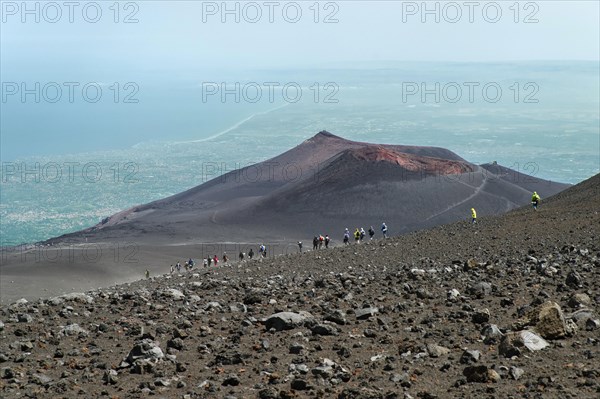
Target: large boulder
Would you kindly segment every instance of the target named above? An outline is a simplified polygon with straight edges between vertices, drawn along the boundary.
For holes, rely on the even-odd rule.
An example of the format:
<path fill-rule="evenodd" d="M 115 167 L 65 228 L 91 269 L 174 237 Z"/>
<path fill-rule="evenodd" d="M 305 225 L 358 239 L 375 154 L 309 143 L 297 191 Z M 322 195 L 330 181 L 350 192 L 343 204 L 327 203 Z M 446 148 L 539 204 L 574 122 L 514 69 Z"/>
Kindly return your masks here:
<path fill-rule="evenodd" d="M 149 339 L 143 339 L 135 344 L 129 353 L 126 360 L 129 364 L 133 363 L 137 360 L 146 359 L 158 360 L 163 358 L 164 354 L 158 343 Z"/>
<path fill-rule="evenodd" d="M 309 312 L 301 311 L 297 313 L 291 312 L 282 312 L 276 313 L 264 319 L 263 322 L 267 330 L 270 330 L 272 328 L 278 331 L 293 329 L 307 324 L 314 324 L 314 318 Z"/>
<path fill-rule="evenodd" d="M 521 319 L 516 324 L 517 329 L 526 326 L 532 326 L 535 331 L 545 339 L 559 339 L 574 333 L 573 323 L 567 323 L 561 308 L 556 302 L 548 301 L 531 310 Z"/>

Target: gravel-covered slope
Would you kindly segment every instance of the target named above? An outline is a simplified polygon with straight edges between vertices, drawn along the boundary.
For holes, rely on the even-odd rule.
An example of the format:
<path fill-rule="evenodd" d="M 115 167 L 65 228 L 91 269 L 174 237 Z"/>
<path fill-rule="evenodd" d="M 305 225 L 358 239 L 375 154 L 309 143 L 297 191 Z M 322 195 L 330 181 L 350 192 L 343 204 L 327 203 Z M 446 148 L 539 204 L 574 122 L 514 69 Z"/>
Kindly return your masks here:
<path fill-rule="evenodd" d="M 139 397 L 192 398 L 600 398 L 600 252 L 599 175 L 544 202 L 537 212 L 525 207 L 500 217 L 483 218 L 476 224 L 456 223 L 391 239 L 270 259 L 247 261 L 179 275 L 169 275 L 107 289 L 2 307 L 0 311 L 0 396 L 5 397 L 71 398 L 82 397 L 134 398 Z"/>

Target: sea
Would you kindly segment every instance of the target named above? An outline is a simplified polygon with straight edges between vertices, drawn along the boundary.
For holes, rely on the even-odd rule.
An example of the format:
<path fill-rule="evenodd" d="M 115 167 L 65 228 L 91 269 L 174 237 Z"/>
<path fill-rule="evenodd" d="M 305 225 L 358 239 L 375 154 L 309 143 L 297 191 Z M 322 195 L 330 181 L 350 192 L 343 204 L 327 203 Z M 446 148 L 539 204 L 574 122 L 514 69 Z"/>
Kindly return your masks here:
<path fill-rule="evenodd" d="M 40 87 L 41 100 L 3 101 L 1 127 L 0 246 L 33 243 L 88 227 L 121 210 L 179 193 L 225 173 L 279 155 L 323 130 L 355 141 L 443 147 L 476 164 L 495 162 L 529 175 L 574 185 L 600 172 L 600 69 L 598 61 L 539 61 L 508 63 L 414 63 L 342 64 L 310 69 L 229 70 L 211 74 L 150 72 L 119 80 L 108 77 L 96 85 L 104 90 L 100 102 L 91 97 L 67 99 L 66 95 L 54 103 L 56 86 Z"/>

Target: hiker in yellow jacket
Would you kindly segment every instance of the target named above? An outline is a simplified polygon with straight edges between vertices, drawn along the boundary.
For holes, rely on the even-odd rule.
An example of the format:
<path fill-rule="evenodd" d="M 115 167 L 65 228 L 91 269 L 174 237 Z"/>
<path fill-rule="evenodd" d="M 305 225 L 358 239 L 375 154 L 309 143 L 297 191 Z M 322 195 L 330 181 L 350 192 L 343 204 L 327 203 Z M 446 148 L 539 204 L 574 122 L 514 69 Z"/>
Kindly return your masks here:
<path fill-rule="evenodd" d="M 540 200 L 540 196 L 534 190 L 531 201 L 532 203 L 533 209 L 537 211 L 537 208 Z"/>
<path fill-rule="evenodd" d="M 471 208 L 472 222 L 472 224 L 475 224 L 476 222 L 477 214 L 475 209 L 473 208 Z"/>

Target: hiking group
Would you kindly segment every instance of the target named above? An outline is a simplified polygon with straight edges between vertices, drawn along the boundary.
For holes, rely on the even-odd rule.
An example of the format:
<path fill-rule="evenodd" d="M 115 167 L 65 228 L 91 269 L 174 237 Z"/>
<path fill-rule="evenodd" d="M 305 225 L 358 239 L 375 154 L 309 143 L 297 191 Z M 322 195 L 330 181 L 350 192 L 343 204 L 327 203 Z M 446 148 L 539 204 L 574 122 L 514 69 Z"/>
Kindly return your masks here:
<path fill-rule="evenodd" d="M 376 233 L 372 225 L 369 229 L 365 232 L 364 228 L 359 228 L 357 226 L 352 234 L 357 245 L 364 240 L 367 234 L 372 241 Z M 320 234 L 313 237 L 313 250 L 320 250 L 324 247 L 329 248 L 331 240 L 328 234 L 324 235 Z M 216 254 L 211 259 L 210 255 L 203 259 L 203 267 L 218 266 L 219 260 Z M 534 210 L 537 211 L 541 198 L 535 190 L 532 195 L 531 202 Z M 251 247 L 247 254 L 241 251 L 238 256 L 240 262 L 247 258 L 252 260 L 254 256 L 254 252 Z M 195 265 L 195 261 L 191 258 L 183 264 L 186 271 L 191 271 Z M 343 239 L 344 245 L 349 245 L 351 235 L 350 231 L 347 227 L 344 232 Z M 267 256 L 267 249 L 265 245 L 261 244 L 258 249 L 259 255 L 265 259 Z M 182 266 L 178 260 L 174 267 L 172 264 L 170 268 L 170 273 L 181 272 Z M 380 228 L 382 235 L 384 239 L 388 238 L 388 227 L 384 221 Z M 471 224 L 477 224 L 477 213 L 475 208 L 471 208 Z M 303 243 L 300 241 L 297 242 L 300 254 L 303 252 Z M 224 264 L 228 263 L 227 253 L 223 253 L 222 259 Z M 146 269 L 146 278 L 149 278 L 149 271 Z"/>
<path fill-rule="evenodd" d="M 357 227 L 352 235 L 353 235 L 354 239 L 357 244 L 364 240 L 366 236 L 367 232 L 361 227 L 360 229 Z M 350 245 L 350 232 L 348 228 L 346 228 L 344 233 L 343 240 L 344 245 Z M 383 222 L 380 229 L 382 233 L 383 238 L 388 238 L 388 228 L 385 222 Z M 375 229 L 371 225 L 368 231 L 370 241 L 375 237 Z"/>
<path fill-rule="evenodd" d="M 324 244 L 325 248 L 329 248 L 330 238 L 328 235 L 322 236 L 324 235 L 313 236 L 313 250 L 321 249 Z M 301 253 L 302 251 L 302 244 L 303 243 L 299 242 L 299 247 Z"/>

